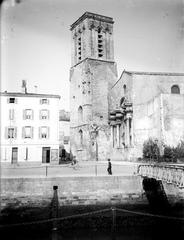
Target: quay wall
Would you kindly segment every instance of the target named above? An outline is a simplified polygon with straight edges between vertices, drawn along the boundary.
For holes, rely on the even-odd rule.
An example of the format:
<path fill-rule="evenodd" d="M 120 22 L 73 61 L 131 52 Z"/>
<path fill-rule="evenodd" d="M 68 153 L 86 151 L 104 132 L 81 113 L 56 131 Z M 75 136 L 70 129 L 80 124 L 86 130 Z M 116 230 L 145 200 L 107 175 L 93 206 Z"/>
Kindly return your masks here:
<path fill-rule="evenodd" d="M 24 206 L 35 207 L 46 207 L 51 201 L 53 197 L 53 186 L 58 186 L 58 197 L 60 206 L 65 205 L 86 205 L 109 204 L 128 204 L 143 203 L 147 202 L 145 195 L 143 194 L 142 181 L 141 177 L 137 176 L 106 176 L 88 177 L 68 177 L 46 178 L 17 178 L 1 179 L 1 210 L 10 207 L 20 207 Z"/>

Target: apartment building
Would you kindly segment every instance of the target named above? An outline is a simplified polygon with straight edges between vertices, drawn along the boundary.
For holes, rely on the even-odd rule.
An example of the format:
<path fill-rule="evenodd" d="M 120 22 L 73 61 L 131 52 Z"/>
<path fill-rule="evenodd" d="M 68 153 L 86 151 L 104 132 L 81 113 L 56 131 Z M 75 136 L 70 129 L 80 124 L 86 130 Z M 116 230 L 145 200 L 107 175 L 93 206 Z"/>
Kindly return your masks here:
<path fill-rule="evenodd" d="M 26 86 L 23 86 L 23 90 L 21 93 L 17 92 L 4 92 L 0 93 L 1 113 L 1 152 L 1 162 L 4 163 L 18 164 L 23 163 L 58 164 L 59 158 L 59 101 L 60 97 L 59 95 L 27 93 Z"/>

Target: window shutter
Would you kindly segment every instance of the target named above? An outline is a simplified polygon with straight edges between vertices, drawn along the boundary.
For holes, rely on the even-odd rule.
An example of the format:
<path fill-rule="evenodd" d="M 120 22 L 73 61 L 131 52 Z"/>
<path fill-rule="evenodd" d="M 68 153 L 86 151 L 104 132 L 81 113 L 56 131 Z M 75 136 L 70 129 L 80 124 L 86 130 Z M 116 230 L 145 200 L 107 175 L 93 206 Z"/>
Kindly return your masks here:
<path fill-rule="evenodd" d="M 39 118 L 41 121 L 41 109 L 39 112 Z"/>
<path fill-rule="evenodd" d="M 9 120 L 11 120 L 11 110 L 13 109 L 9 109 Z"/>
<path fill-rule="evenodd" d="M 15 102 L 17 105 L 18 100 L 17 102 L 17 98 L 15 98 Z"/>
<path fill-rule="evenodd" d="M 25 127 L 22 127 L 22 138 L 25 138 Z"/>
<path fill-rule="evenodd" d="M 26 118 L 26 110 L 24 108 L 23 113 L 23 120 L 27 119 Z"/>
<path fill-rule="evenodd" d="M 47 127 L 47 139 L 51 138 L 50 137 L 50 129 L 51 128 Z"/>
<path fill-rule="evenodd" d="M 8 127 L 5 127 L 5 139 L 8 139 Z"/>
<path fill-rule="evenodd" d="M 33 127 L 31 127 L 31 138 L 33 138 Z"/>
<path fill-rule="evenodd" d="M 50 111 L 48 109 L 48 121 L 50 118 Z"/>
<path fill-rule="evenodd" d="M 14 109 L 9 109 L 9 120 L 14 120 Z"/>
<path fill-rule="evenodd" d="M 31 119 L 33 120 L 34 118 L 34 111 L 32 110 L 31 109 L 32 113 Z"/>
<path fill-rule="evenodd" d="M 49 99 L 47 99 L 47 104 L 49 104 Z"/>
<path fill-rule="evenodd" d="M 13 128 L 15 129 L 14 132 L 14 137 L 16 140 L 17 136 L 17 127 Z"/>
<path fill-rule="evenodd" d="M 39 127 L 39 137 L 41 140 L 41 127 Z"/>
<path fill-rule="evenodd" d="M 14 118 L 15 114 L 14 109 L 12 109 L 12 120 L 14 120 L 15 116 Z"/>
<path fill-rule="evenodd" d="M 11 102 L 10 101 L 10 98 L 7 98 L 7 103 Z"/>

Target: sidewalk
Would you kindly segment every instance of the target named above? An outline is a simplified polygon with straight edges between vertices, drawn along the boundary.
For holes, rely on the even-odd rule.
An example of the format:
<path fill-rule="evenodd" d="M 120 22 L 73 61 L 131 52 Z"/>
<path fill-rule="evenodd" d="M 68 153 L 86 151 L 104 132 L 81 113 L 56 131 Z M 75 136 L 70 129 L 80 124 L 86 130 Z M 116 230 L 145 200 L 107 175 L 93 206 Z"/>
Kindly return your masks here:
<path fill-rule="evenodd" d="M 40 177 L 56 177 L 79 176 L 79 177 L 86 176 L 108 176 L 107 171 L 107 161 L 97 161 L 99 162 L 91 161 L 82 161 L 84 162 L 79 162 L 75 165 L 68 164 L 54 165 L 45 165 L 40 166 L 28 167 L 29 166 L 23 167 L 1 168 L 1 178 L 28 178 L 35 177 L 33 178 Z M 113 176 L 121 176 L 134 175 L 137 171 L 137 169 L 138 163 L 128 162 L 120 162 L 112 161 L 112 170 Z"/>

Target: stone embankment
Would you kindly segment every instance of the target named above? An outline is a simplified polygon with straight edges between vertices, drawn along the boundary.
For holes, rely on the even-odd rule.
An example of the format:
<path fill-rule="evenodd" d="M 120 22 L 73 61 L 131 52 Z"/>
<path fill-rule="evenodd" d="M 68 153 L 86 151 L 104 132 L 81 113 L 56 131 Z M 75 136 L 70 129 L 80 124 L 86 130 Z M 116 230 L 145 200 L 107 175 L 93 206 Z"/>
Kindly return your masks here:
<path fill-rule="evenodd" d="M 58 186 L 58 198 L 60 206 L 65 205 L 87 205 L 110 204 L 132 204 L 147 203 L 147 201 L 144 194 L 143 195 L 142 181 L 141 177 L 137 176 L 97 176 L 95 177 L 91 176 L 89 177 L 84 176 L 80 177 L 68 177 L 46 178 L 19 178 L 1 179 L 1 210 L 2 210 L 8 207 L 14 207 L 14 208 L 26 206 L 39 207 L 43 207 L 48 206 L 53 196 L 53 186 Z"/>

